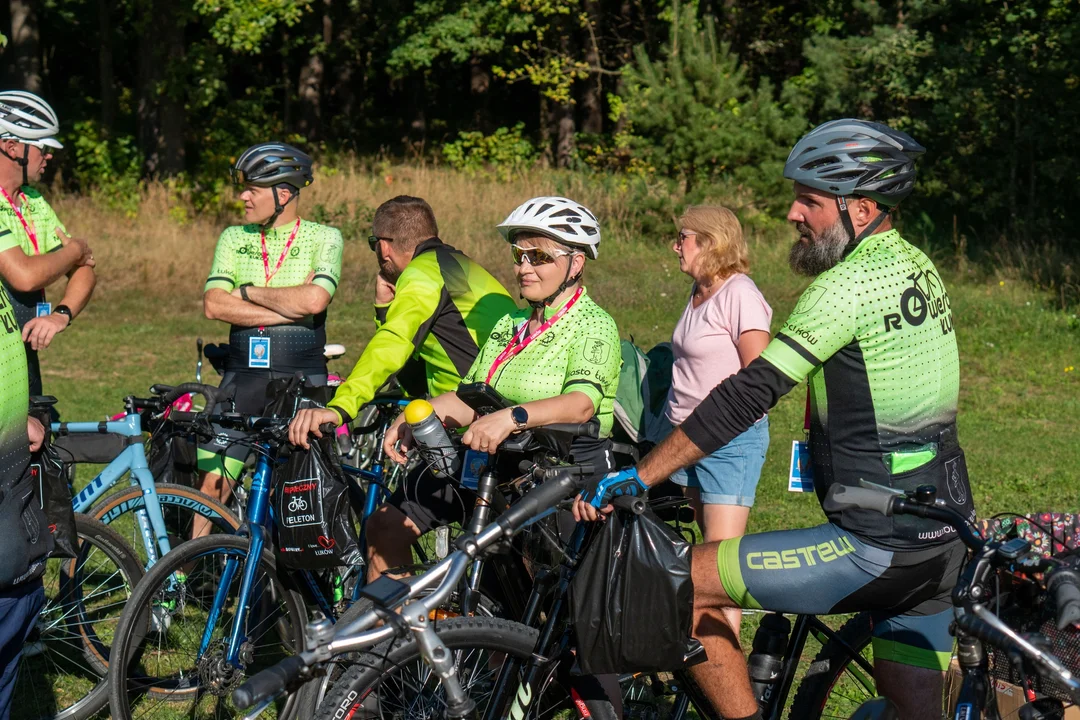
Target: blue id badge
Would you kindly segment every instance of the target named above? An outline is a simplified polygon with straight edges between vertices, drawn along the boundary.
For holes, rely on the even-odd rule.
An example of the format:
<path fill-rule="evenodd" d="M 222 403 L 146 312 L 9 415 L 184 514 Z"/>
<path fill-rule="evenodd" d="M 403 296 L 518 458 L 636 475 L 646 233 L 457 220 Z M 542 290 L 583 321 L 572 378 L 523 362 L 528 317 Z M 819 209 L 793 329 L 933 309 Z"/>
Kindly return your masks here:
<path fill-rule="evenodd" d="M 47 302 L 38 302 L 36 305 L 36 317 L 48 316 L 52 313 L 51 307 L 51 303 Z"/>
<path fill-rule="evenodd" d="M 249 350 L 248 367 L 270 369 L 270 338 L 266 337 L 249 337 Z"/>
<path fill-rule="evenodd" d="M 809 445 L 806 441 L 792 441 L 792 450 L 789 473 L 789 482 L 788 491 L 793 492 L 813 492 L 814 488 Z"/>
<path fill-rule="evenodd" d="M 478 487 L 479 475 L 489 463 L 490 454 L 470 449 L 466 451 L 462 467 L 461 482 L 462 487 L 475 491 Z"/>

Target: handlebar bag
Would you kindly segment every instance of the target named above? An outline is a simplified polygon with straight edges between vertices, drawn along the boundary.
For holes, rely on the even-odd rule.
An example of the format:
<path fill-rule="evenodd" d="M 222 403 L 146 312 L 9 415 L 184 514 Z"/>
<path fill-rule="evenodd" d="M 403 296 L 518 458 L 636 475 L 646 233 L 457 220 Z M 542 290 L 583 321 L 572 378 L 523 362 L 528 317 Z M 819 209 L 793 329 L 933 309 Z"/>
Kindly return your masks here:
<path fill-rule="evenodd" d="M 77 558 L 79 545 L 72 502 L 72 494 L 68 479 L 67 467 L 51 443 L 46 442 L 38 453 L 32 453 L 30 471 L 32 480 L 35 484 L 38 504 L 46 519 L 47 526 L 54 539 L 54 547 L 48 556 L 52 557 Z"/>
<path fill-rule="evenodd" d="M 615 673 L 677 670 L 704 658 L 701 646 L 691 635 L 693 596 L 691 569 L 691 546 L 647 508 L 641 515 L 618 511 L 609 516 L 597 532 L 571 584 L 572 617 L 577 639 L 577 655 L 582 671 L 591 675 Z"/>
<path fill-rule="evenodd" d="M 357 537 L 351 516 L 348 489 L 330 435 L 319 439 L 311 439 L 310 450 L 295 448 L 285 463 L 275 468 L 273 506 L 276 518 L 277 554 L 280 562 L 287 567 L 297 569 L 320 569 L 361 563 Z"/>
<path fill-rule="evenodd" d="M 196 445 L 191 436 L 172 434 L 162 427 L 152 435 L 147 450 L 147 459 L 150 471 L 156 483 L 172 483 L 195 488 L 198 475 Z"/>

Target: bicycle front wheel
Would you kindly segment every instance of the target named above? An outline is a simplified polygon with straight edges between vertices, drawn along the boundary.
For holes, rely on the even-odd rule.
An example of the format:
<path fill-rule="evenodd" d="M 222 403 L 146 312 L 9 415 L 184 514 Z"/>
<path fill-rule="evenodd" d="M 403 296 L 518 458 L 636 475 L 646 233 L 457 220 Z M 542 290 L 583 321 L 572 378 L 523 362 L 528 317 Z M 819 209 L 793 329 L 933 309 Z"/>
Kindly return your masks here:
<path fill-rule="evenodd" d="M 43 578 L 45 603 L 23 647 L 11 707 L 11 717 L 15 720 L 85 720 L 107 705 L 106 677 L 110 648 L 121 613 L 143 573 L 141 564 L 119 535 L 100 523 L 82 514 L 75 514 L 75 523 L 79 544 L 77 558 L 57 558 L 48 560 Z"/>
<path fill-rule="evenodd" d="M 871 649 L 872 629 L 869 613 L 861 613 L 848 620 L 837 633 L 837 638 L 828 640 L 814 659 L 799 686 L 792 704 L 790 715 L 791 720 L 848 719 L 863 703 L 877 696 L 874 677 L 855 661 L 850 650 L 854 650 L 872 666 L 873 660 Z"/>
<path fill-rule="evenodd" d="M 250 562 L 248 537 L 213 535 L 180 544 L 154 566 L 137 588 L 121 619 L 113 646 L 115 660 L 109 668 L 109 700 L 114 720 L 128 720 L 154 717 L 237 718 L 246 715 L 233 706 L 229 694 L 247 678 L 272 665 L 301 647 L 306 615 L 300 595 L 284 586 L 278 577 L 274 553 L 264 550 L 257 562 L 249 606 L 239 606 L 240 584 Z M 294 703 L 290 700 L 268 709 L 268 717 L 290 717 Z M 239 642 L 234 646 L 230 639 L 239 622 Z"/>
<path fill-rule="evenodd" d="M 446 701 L 441 681 L 423 659 L 412 633 L 396 640 L 387 648 L 375 649 L 348 668 L 331 688 L 315 716 L 320 720 L 361 717 L 391 720 L 426 720 L 445 717 Z M 479 716 L 483 716 L 491 701 L 503 661 L 508 658 L 519 661 L 519 668 L 532 657 L 539 634 L 537 630 L 515 622 L 493 618 L 461 617 L 440 622 L 437 629 L 440 640 L 454 653 L 457 676 L 463 689 L 476 703 Z M 579 716 L 569 685 L 567 674 L 561 664 L 555 664 L 541 682 L 539 691 L 520 692 L 518 677 L 512 679 L 504 696 L 504 706 L 498 710 L 498 717 L 505 717 L 516 698 L 520 711 L 512 715 L 519 720 L 539 720 Z M 607 701 L 587 701 L 589 715 L 597 720 L 615 720 L 615 714 Z"/>

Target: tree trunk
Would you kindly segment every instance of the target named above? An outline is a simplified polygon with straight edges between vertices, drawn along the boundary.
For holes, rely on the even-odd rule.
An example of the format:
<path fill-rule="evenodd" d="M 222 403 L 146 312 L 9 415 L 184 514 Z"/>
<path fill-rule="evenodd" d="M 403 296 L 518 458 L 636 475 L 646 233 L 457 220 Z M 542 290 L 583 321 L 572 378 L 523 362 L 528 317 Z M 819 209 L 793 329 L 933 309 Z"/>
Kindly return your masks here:
<path fill-rule="evenodd" d="M 553 123 L 553 114 L 550 109 L 550 103 L 547 97 L 541 93 L 540 98 L 540 129 L 541 165 L 546 168 L 551 167 L 553 162 L 552 145 L 552 136 L 551 127 Z"/>
<path fill-rule="evenodd" d="M 183 88 L 169 88 L 166 80 L 168 64 L 184 62 L 185 50 L 182 19 L 176 0 L 145 0 L 141 5 L 138 57 L 138 92 L 137 115 L 139 146 L 144 155 L 144 173 L 151 177 L 165 177 L 177 174 L 184 170 L 184 146 L 185 118 L 183 102 Z"/>
<path fill-rule="evenodd" d="M 569 167 L 575 147 L 575 131 L 574 106 L 570 102 L 559 106 L 558 114 L 558 134 L 556 154 L 556 167 L 564 169 Z"/>
<path fill-rule="evenodd" d="M 42 83 L 40 44 L 40 32 L 37 13 L 33 6 L 38 0 L 10 0 L 11 24 L 10 55 L 9 75 L 15 88 L 40 94 Z"/>
<path fill-rule="evenodd" d="M 312 52 L 300 73 L 298 92 L 301 105 L 301 113 L 299 131 L 310 141 L 317 140 L 319 135 L 321 114 L 321 102 L 324 67 L 322 56 L 319 52 Z"/>
<path fill-rule="evenodd" d="M 109 0 L 98 0 L 97 5 L 99 24 L 99 63 L 100 97 L 101 106 L 100 115 L 102 129 L 106 135 L 111 133 L 115 121 L 116 107 L 116 91 L 114 80 L 112 41 L 112 29 Z"/>
<path fill-rule="evenodd" d="M 583 132 L 591 134 L 601 134 L 603 129 L 602 75 L 599 71 L 601 67 L 601 57 L 594 29 L 602 26 L 601 13 L 601 3 L 597 0 L 585 0 L 586 25 L 584 29 L 585 61 L 591 69 L 590 75 L 585 81 L 581 101 L 583 115 L 582 128 Z"/>
<path fill-rule="evenodd" d="M 620 34 L 618 41 L 618 67 L 624 67 L 630 63 L 632 59 L 633 36 L 631 24 L 632 9 L 630 0 L 622 0 L 620 7 L 620 16 L 622 20 L 622 27 L 627 29 Z M 624 111 L 617 119 L 614 130 L 616 134 L 624 132 L 627 125 L 626 115 Z M 625 81 L 622 74 L 617 77 L 615 91 L 619 97 L 625 97 Z"/>
<path fill-rule="evenodd" d="M 490 107 L 490 98 L 491 74 L 485 62 L 479 57 L 474 55 L 470 60 L 469 66 L 470 74 L 470 94 L 475 102 L 474 126 L 486 134 L 492 132 L 492 127 Z"/>

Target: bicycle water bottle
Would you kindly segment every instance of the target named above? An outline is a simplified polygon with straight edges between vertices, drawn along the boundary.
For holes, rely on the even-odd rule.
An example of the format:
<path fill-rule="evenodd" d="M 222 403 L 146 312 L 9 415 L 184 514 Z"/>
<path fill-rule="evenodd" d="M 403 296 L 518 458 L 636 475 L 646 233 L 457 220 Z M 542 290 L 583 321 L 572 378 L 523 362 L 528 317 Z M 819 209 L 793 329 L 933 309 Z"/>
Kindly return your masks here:
<path fill-rule="evenodd" d="M 771 698 L 780 675 L 791 626 L 787 617 L 778 613 L 764 615 L 753 639 L 752 650 L 748 660 L 748 667 L 752 688 L 760 708 L 766 708 Z"/>
<path fill-rule="evenodd" d="M 430 403 L 425 400 L 417 399 L 409 403 L 404 410 L 405 419 L 409 426 L 421 454 L 434 474 L 438 477 L 456 478 L 460 467 L 460 458 L 456 447 L 452 444 L 445 428 Z"/>

